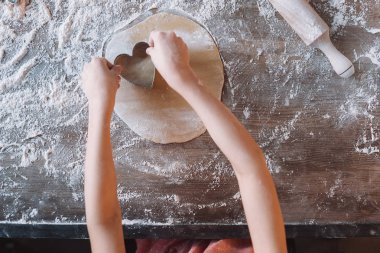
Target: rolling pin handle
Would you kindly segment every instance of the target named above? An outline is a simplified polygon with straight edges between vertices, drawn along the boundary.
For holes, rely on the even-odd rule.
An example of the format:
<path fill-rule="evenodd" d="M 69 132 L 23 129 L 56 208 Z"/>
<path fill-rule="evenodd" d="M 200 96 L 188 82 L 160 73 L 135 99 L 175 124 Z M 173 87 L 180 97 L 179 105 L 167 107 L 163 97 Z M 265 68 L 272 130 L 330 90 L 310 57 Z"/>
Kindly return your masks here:
<path fill-rule="evenodd" d="M 338 51 L 332 43 L 330 39 L 329 32 L 325 32 L 320 38 L 313 43 L 313 46 L 320 49 L 328 58 L 333 68 L 338 75 L 342 77 L 347 78 L 351 76 L 355 73 L 355 70 L 353 65 L 351 61 L 339 51 Z"/>

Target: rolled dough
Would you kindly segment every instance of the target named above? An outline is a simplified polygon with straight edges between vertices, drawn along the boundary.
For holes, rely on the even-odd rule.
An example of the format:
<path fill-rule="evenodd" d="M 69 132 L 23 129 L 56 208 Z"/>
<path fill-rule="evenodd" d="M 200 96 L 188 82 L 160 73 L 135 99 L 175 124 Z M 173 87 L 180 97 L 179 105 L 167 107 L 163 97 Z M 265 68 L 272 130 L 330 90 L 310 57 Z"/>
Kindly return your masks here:
<path fill-rule="evenodd" d="M 154 87 L 149 90 L 134 85 L 122 78 L 121 84 L 116 97 L 115 113 L 136 133 L 140 136 L 157 143 L 165 144 L 186 142 L 199 136 L 205 132 L 205 128 L 202 122 L 195 112 L 182 97 L 168 86 L 161 76 L 157 73 L 154 83 Z M 168 13 L 159 13 L 149 17 L 143 21 L 130 28 L 118 32 L 113 35 L 106 46 L 105 51 L 105 58 L 111 62 L 120 54 L 126 53 L 130 55 L 134 45 L 138 42 L 143 41 L 147 42 L 151 31 L 155 30 L 164 31 L 175 31 L 178 36 L 182 37 L 188 46 L 190 54 L 190 64 L 203 83 L 210 91 L 214 96 L 220 100 L 224 81 L 223 65 L 216 45 L 209 33 L 200 25 L 189 19 L 184 17 Z"/>

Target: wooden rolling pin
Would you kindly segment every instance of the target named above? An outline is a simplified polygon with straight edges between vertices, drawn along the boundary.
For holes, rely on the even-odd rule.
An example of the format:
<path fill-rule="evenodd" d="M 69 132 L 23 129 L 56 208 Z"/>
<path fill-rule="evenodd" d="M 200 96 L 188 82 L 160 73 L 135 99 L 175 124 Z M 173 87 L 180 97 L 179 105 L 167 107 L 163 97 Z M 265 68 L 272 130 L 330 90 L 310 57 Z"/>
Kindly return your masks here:
<path fill-rule="evenodd" d="M 276 9 L 306 44 L 320 49 L 327 57 L 336 73 L 342 77 L 347 78 L 353 75 L 355 71 L 352 62 L 334 47 L 330 39 L 328 26 L 309 4 L 306 0 L 269 0 Z"/>

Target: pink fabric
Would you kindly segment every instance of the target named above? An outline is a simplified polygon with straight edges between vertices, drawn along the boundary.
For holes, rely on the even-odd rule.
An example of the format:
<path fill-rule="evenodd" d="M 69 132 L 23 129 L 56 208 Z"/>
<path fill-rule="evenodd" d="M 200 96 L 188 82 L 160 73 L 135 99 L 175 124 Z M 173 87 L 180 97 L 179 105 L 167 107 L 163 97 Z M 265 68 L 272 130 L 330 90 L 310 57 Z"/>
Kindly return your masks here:
<path fill-rule="evenodd" d="M 250 240 L 230 239 L 221 240 L 217 241 L 201 240 L 150 240 L 145 239 L 141 240 L 137 240 L 137 253 L 254 253 Z"/>

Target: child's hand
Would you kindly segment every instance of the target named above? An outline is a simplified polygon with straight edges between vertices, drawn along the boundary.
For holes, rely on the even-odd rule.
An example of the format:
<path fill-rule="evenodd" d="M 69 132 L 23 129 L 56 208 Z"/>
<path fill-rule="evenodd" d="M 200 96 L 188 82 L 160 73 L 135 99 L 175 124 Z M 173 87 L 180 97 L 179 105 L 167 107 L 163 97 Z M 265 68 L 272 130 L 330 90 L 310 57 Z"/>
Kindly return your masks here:
<path fill-rule="evenodd" d="M 82 88 L 88 99 L 90 108 L 94 107 L 98 110 L 102 110 L 98 113 L 104 112 L 110 115 L 112 113 L 115 101 L 116 92 L 120 85 L 120 80 L 121 66 L 113 65 L 103 58 L 93 58 L 91 62 L 85 64 L 81 75 L 82 79 Z"/>
<path fill-rule="evenodd" d="M 189 61 L 189 54 L 187 46 L 181 38 L 177 36 L 174 32 L 164 32 L 154 31 L 150 34 L 149 43 L 150 47 L 146 51 L 148 55 L 150 55 L 153 62 L 156 68 L 171 87 L 178 91 L 179 87 L 183 82 L 180 82 L 185 78 L 187 78 L 192 75 L 192 72 Z"/>

